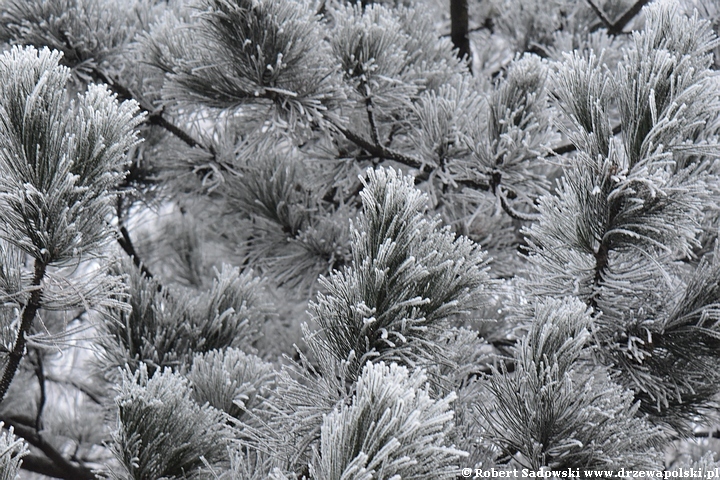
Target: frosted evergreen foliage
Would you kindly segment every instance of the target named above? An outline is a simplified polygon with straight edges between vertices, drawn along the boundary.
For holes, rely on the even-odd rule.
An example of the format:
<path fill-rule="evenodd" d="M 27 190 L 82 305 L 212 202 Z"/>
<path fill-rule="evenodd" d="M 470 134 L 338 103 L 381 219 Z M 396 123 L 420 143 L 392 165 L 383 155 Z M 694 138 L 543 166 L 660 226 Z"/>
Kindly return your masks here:
<path fill-rule="evenodd" d="M 234 472 L 249 471 L 267 475 L 276 469 L 285 474 L 305 472 L 313 459 L 313 449 L 317 449 L 324 417 L 340 404 L 348 402 L 356 379 L 347 380 L 350 376 L 347 363 L 336 361 L 332 356 L 314 366 L 304 354 L 299 354 L 300 362 L 292 362 L 276 372 L 274 390 L 260 408 L 250 412 L 241 418 L 243 438 L 239 443 L 240 449 L 234 457 Z M 312 342 L 312 334 L 306 326 L 304 330 L 305 336 Z"/>
<path fill-rule="evenodd" d="M 0 480 L 15 480 L 19 478 L 19 472 L 23 457 L 29 453 L 27 446 L 23 441 L 19 439 L 14 435 L 12 426 L 7 430 L 3 429 L 4 423 L 0 422 L 0 457 Z"/>
<path fill-rule="evenodd" d="M 497 82 L 489 98 L 489 112 L 486 130 L 475 145 L 473 158 L 480 162 L 484 169 L 482 179 L 502 202 L 511 197 L 519 197 L 524 194 L 523 203 L 530 204 L 538 196 L 546 192 L 549 186 L 544 175 L 539 175 L 540 158 L 557 139 L 551 131 L 553 116 L 548 104 L 546 84 L 547 80 L 547 65 L 536 55 L 526 55 L 515 60 L 509 67 L 504 81 Z"/>
<path fill-rule="evenodd" d="M 341 6 L 332 13 L 335 24 L 331 44 L 333 54 L 339 60 L 344 78 L 352 89 L 351 99 L 356 101 L 362 118 L 367 115 L 366 110 L 373 116 L 373 122 L 388 121 L 392 114 L 400 114 L 407 105 L 403 99 L 416 95 L 420 89 L 419 80 L 408 72 L 410 64 L 409 51 L 405 48 L 411 37 L 397 15 L 390 9 L 382 5 L 370 5 L 366 7 L 355 5 Z M 385 132 L 377 132 L 378 126 L 370 123 L 369 128 L 374 141 Z"/>
<path fill-rule="evenodd" d="M 23 285 L 29 283 L 28 273 L 23 269 L 25 257 L 24 253 L 18 248 L 4 240 L 0 240 L 0 301 L 6 305 L 10 303 L 21 303 L 25 301 L 28 293 L 24 291 Z"/>
<path fill-rule="evenodd" d="M 105 368 L 110 369 L 128 364 L 135 369 L 140 362 L 145 363 L 150 372 L 167 367 L 175 368 L 191 361 L 194 354 L 230 347 L 241 347 L 251 351 L 253 343 L 259 338 L 260 329 L 273 315 L 272 309 L 265 301 L 262 294 L 262 281 L 249 270 L 241 274 L 238 269 L 225 266 L 219 271 L 209 290 L 200 292 L 183 289 L 168 291 L 159 291 L 157 282 L 144 276 L 130 265 L 125 265 L 124 269 L 127 273 L 131 312 L 119 312 L 119 321 L 106 323 L 104 327 L 108 334 L 102 341 L 104 349 L 102 355 Z"/>
<path fill-rule="evenodd" d="M 340 361 L 349 360 L 351 374 L 358 375 L 367 360 L 397 361 L 409 365 L 421 364 L 438 358 L 433 340 L 444 327 L 443 321 L 466 312 L 478 301 L 489 281 L 486 270 L 485 255 L 476 244 L 464 237 L 456 237 L 450 230 L 439 228 L 439 219 L 429 219 L 425 214 L 426 197 L 413 187 L 412 180 L 389 168 L 367 171 L 368 179 L 362 192 L 363 208 L 352 236 L 352 265 L 320 281 L 327 293 L 318 294 L 316 303 L 311 304 L 311 313 L 323 330 L 324 338 L 316 338 L 322 349 Z"/>
<path fill-rule="evenodd" d="M 567 55 L 557 74 L 557 97 L 570 125 L 563 127 L 579 151 L 566 170 L 555 195 L 541 198 L 538 205 L 543 217 L 526 231 L 531 249 L 530 260 L 540 268 L 529 284 L 534 295 L 576 296 L 595 309 L 596 339 L 606 363 L 620 368 L 619 382 L 634 391 L 643 411 L 652 413 L 656 420 L 683 429 L 696 410 L 709 402 L 715 392 L 699 379 L 713 375 L 716 356 L 704 348 L 693 350 L 693 345 L 715 345 L 717 336 L 713 312 L 716 300 L 710 288 L 688 311 L 680 298 L 697 297 L 687 289 L 713 282 L 714 271 L 704 261 L 692 279 L 678 267 L 676 260 L 691 258 L 700 247 L 698 239 L 714 205 L 710 195 L 717 180 L 711 163 L 719 148 L 713 135 L 697 136 L 697 132 L 720 113 L 720 107 L 709 68 L 717 41 L 706 21 L 680 15 L 672 2 L 658 2 L 646 9 L 647 21 L 644 31 L 634 33 L 615 74 L 605 70 L 594 53 Z M 621 121 L 622 138 L 613 136 L 610 115 L 616 107 Z M 677 311 L 694 312 L 675 323 Z M 659 280 L 670 293 L 658 288 Z"/>
<path fill-rule="evenodd" d="M 379 362 L 366 364 L 357 382 L 354 395 L 350 404 L 341 406 L 325 417 L 322 427 L 319 455 L 316 465 L 316 478 L 370 480 L 375 478 L 396 479 L 455 478 L 458 472 L 457 464 L 466 453 L 446 444 L 446 437 L 452 422 L 450 404 L 455 398 L 454 393 L 440 399 L 433 399 L 427 389 L 425 375 L 421 369 L 410 374 L 406 368 Z"/>
<path fill-rule="evenodd" d="M 146 366 L 142 365 L 135 373 L 123 372 L 122 384 L 115 402 L 118 408 L 118 428 L 113 435 L 112 451 L 126 472 L 113 471 L 113 478 L 125 480 L 197 478 L 208 478 L 203 475 L 204 463 L 201 457 L 211 464 L 226 459 L 229 432 L 224 424 L 222 412 L 208 405 L 200 406 L 192 398 L 192 392 L 185 379 L 169 370 L 159 371 L 149 378 Z"/>
<path fill-rule="evenodd" d="M 215 108 L 234 108 L 244 104 L 273 104 L 288 123 L 321 121 L 330 107 L 339 101 L 334 74 L 319 28 L 319 18 L 314 15 L 309 2 L 285 2 L 274 0 L 250 1 L 242 0 L 203 0 L 192 4 L 200 13 L 188 21 L 168 15 L 156 24 L 151 37 L 147 37 L 148 61 L 168 74 L 169 83 L 165 87 L 165 99 L 174 101 L 200 103 Z"/>
<path fill-rule="evenodd" d="M 240 350 L 232 348 L 222 350 L 213 350 L 204 354 L 196 355 L 188 377 L 193 390 L 193 397 L 198 404 L 202 405 L 206 403 L 236 418 L 241 418 L 246 411 L 251 411 L 260 407 L 273 389 L 275 373 L 272 364 L 264 362 L 256 356 L 246 354 Z"/>
<path fill-rule="evenodd" d="M 469 3 L 473 68 L 454 53 L 446 2 L 281 0 L 0 0 L 0 258 L 0 416 L 35 447 L 30 452 L 6 430 L 0 437 L 0 473 L 16 477 L 18 466 L 53 465 L 65 478 L 294 480 L 455 478 L 461 468 L 638 469 L 715 468 L 712 455 L 695 462 L 678 458 L 678 452 L 705 449 L 715 441 L 688 443 L 691 436 L 715 437 L 720 337 L 720 207 L 720 80 L 717 70 L 719 10 L 710 0 L 485 0 Z M 86 351 L 97 346 L 98 358 L 92 366 Z M 91 366 L 105 378 L 82 377 Z"/>
<path fill-rule="evenodd" d="M 120 48 L 131 39 L 135 32 L 135 27 L 132 17 L 133 9 L 124 9 L 120 3 L 106 0 L 61 0 L 43 1 L 3 0 L 0 18 L 0 40 L 19 45 L 33 45 L 39 48 L 45 47 L 62 52 L 62 63 L 84 75 L 92 75 L 92 70 L 119 53 Z"/>
<path fill-rule="evenodd" d="M 315 280 L 319 274 L 328 272 L 331 266 L 346 263 L 349 256 L 347 218 L 355 209 L 345 205 L 336 209 L 327 205 L 317 194 L 326 188 L 322 178 L 323 172 L 312 165 L 304 164 L 303 158 L 298 151 L 274 151 L 274 142 L 265 142 L 256 149 L 242 156 L 243 163 L 237 166 L 242 175 L 233 176 L 221 187 L 220 192 L 226 196 L 227 206 L 231 219 L 243 222 L 248 227 L 242 230 L 243 236 L 239 243 L 244 247 L 243 260 L 259 267 L 280 284 L 289 287 L 303 287 Z"/>
<path fill-rule="evenodd" d="M 70 73 L 68 69 L 57 65 L 61 57 L 58 52 L 15 47 L 0 57 L 0 97 L 4 98 L 0 111 L 0 189 L 0 235 L 46 265 L 66 261 L 103 247 L 111 237 L 111 229 L 107 219 L 111 212 L 110 203 L 113 191 L 124 176 L 124 168 L 127 163 L 125 152 L 137 142 L 134 129 L 141 120 L 134 115 L 137 109 L 135 102 L 118 103 L 104 86 L 92 86 L 74 102 L 67 102 L 65 89 Z"/>
<path fill-rule="evenodd" d="M 657 469 L 662 457 L 652 446 L 661 440 L 661 432 L 637 414 L 638 407 L 630 392 L 624 391 L 607 378 L 607 372 L 582 361 L 584 350 L 590 338 L 591 319 L 585 306 L 576 299 L 546 301 L 535 305 L 535 317 L 528 333 L 515 349 L 515 372 L 511 374 L 494 368 L 485 385 L 494 403 L 477 405 L 488 433 L 487 438 L 502 451 L 502 458 L 536 471 L 543 467 L 553 469 L 580 468 L 597 469 L 642 468 Z"/>
<path fill-rule="evenodd" d="M 466 79 L 457 85 L 445 84 L 436 91 L 430 91 L 424 92 L 413 106 L 414 112 L 418 119 L 420 128 L 414 137 L 415 147 L 420 154 L 424 161 L 437 166 L 446 164 L 449 160 L 467 157 L 472 150 L 476 140 L 483 128 L 482 121 L 484 117 L 480 115 L 467 115 L 467 112 L 478 112 L 485 107 L 482 97 L 476 89 L 473 83 Z"/>

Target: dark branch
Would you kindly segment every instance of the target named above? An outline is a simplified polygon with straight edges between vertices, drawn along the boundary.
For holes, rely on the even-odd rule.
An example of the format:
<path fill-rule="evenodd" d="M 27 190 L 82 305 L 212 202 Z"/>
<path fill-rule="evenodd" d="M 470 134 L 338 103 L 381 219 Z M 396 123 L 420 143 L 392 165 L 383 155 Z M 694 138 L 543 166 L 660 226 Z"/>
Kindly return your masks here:
<path fill-rule="evenodd" d="M 468 61 L 468 66 L 471 72 L 472 60 L 472 54 L 469 36 L 469 21 L 468 0 L 450 0 L 451 32 L 451 38 L 453 45 L 457 50 L 457 54 L 460 59 Z"/>
<path fill-rule="evenodd" d="M 35 421 L 35 428 L 38 432 L 42 430 L 42 416 L 46 400 L 46 390 L 44 366 L 41 353 L 38 349 L 34 349 L 36 358 L 35 367 L 35 371 L 39 386 L 40 396 L 38 403 Z"/>
<path fill-rule="evenodd" d="M 610 35 L 617 35 L 621 33 L 626 25 L 636 16 L 637 16 L 642 9 L 650 0 L 638 0 L 617 20 L 615 22 L 611 22 L 602 10 L 595 4 L 594 0 L 585 0 L 600 19 L 602 23 L 607 29 L 607 33 Z"/>
<path fill-rule="evenodd" d="M 374 144 L 367 140 L 343 127 L 336 125 L 335 127 L 349 140 L 365 150 L 375 157 L 382 159 L 386 159 L 395 161 L 415 169 L 423 169 L 423 163 L 414 158 L 387 148 L 379 144 Z"/>
<path fill-rule="evenodd" d="M 363 80 L 362 85 L 364 89 L 365 99 L 365 103 L 368 121 L 370 128 L 371 136 L 372 140 L 375 145 L 380 145 L 379 133 L 377 125 L 375 121 L 374 114 L 374 106 L 369 85 L 367 81 Z"/>
<path fill-rule="evenodd" d="M 122 203 L 122 197 L 118 194 L 117 203 L 117 208 L 118 228 L 121 235 L 117 240 L 121 247 L 132 260 L 134 265 L 139 269 L 146 278 L 150 279 L 154 278 L 151 272 L 141 260 L 135 249 L 128 231 L 124 224 L 124 219 Z M 158 283 L 158 292 L 162 291 L 162 286 Z"/>
<path fill-rule="evenodd" d="M 602 10 L 597 6 L 593 0 L 585 0 L 594 12 L 597 15 L 608 30 L 608 31 L 613 28 L 613 24 L 608 18 Z"/>
<path fill-rule="evenodd" d="M 520 212 L 514 209 L 510 204 L 502 186 L 498 186 L 496 190 L 497 196 L 500 200 L 503 210 L 512 218 L 517 220 L 526 221 L 535 221 L 539 219 L 541 215 L 539 214 L 531 214 Z"/>
<path fill-rule="evenodd" d="M 71 462 L 67 459 L 54 447 L 43 438 L 41 434 L 32 427 L 17 418 L 10 417 L 1 419 L 5 424 L 13 427 L 15 434 L 25 439 L 28 443 L 37 448 L 45 454 L 46 458 L 30 455 L 23 460 L 22 468 L 28 470 L 59 478 L 70 480 L 94 480 L 97 478 L 89 468 Z"/>
<path fill-rule="evenodd" d="M 119 83 L 117 79 L 112 79 L 101 70 L 96 68 L 92 72 L 96 79 L 104 83 L 114 91 L 121 100 L 135 100 L 142 111 L 148 114 L 147 121 L 148 123 L 160 126 L 192 148 L 200 148 L 209 152 L 213 153 L 210 148 L 206 147 L 181 128 L 171 122 L 164 117 L 161 112 L 153 108 L 137 96 L 132 93 L 130 89 Z"/>
<path fill-rule="evenodd" d="M 608 31 L 609 34 L 614 35 L 621 33 L 624 28 L 642 9 L 650 0 L 639 0 L 621 16 Z"/>
<path fill-rule="evenodd" d="M 133 93 L 130 89 L 122 84 L 116 79 L 112 79 L 100 69 L 94 68 L 92 73 L 96 80 L 106 84 L 111 90 L 117 94 L 119 99 L 124 100 L 135 100 L 142 111 L 148 114 L 146 121 L 149 124 L 160 126 L 174 136 L 191 148 L 198 148 L 206 152 L 215 160 L 216 158 L 216 152 L 212 146 L 206 146 L 187 132 L 164 117 L 161 110 L 155 109 Z M 212 168 L 201 168 L 193 171 L 199 176 L 203 177 L 212 172 Z M 227 167 L 221 163 L 216 162 L 217 166 L 220 171 L 228 171 Z"/>
<path fill-rule="evenodd" d="M 41 286 L 41 282 L 45 275 L 46 269 L 46 265 L 44 261 L 36 258 L 34 264 L 34 276 L 31 284 L 32 290 L 30 297 L 22 313 L 21 322 L 13 349 L 8 355 L 8 360 L 1 379 L 0 380 L 0 404 L 4 399 L 6 394 L 19 366 L 21 360 L 25 352 L 26 340 L 26 336 L 30 331 L 37 312 L 41 306 L 41 299 L 42 293 Z"/>

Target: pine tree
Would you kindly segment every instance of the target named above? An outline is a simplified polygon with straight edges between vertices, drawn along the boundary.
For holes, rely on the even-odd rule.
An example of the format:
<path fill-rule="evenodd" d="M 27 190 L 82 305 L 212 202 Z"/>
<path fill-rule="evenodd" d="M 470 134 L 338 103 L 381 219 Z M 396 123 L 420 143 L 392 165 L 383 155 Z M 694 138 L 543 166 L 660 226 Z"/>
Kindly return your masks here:
<path fill-rule="evenodd" d="M 367 479 L 458 478 L 462 468 L 648 470 L 717 467 L 712 439 L 717 432 L 720 254 L 718 243 L 720 85 L 717 77 L 720 12 L 711 1 L 486 0 L 465 3 L 461 19 L 442 2 L 273 0 L 101 0 L 0 0 L 0 294 L 0 434 L 0 478 L 17 478 L 23 469 L 65 479 Z"/>

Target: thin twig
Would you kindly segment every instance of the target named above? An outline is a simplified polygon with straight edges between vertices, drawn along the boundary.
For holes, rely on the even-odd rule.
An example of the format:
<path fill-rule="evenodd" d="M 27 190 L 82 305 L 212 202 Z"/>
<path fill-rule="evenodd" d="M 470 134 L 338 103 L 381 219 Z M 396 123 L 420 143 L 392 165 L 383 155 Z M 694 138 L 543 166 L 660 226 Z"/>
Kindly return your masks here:
<path fill-rule="evenodd" d="M 117 238 L 118 243 L 125 252 L 132 260 L 134 264 L 147 279 L 154 279 L 153 275 L 146 265 L 142 261 L 135 249 L 128 231 L 124 223 L 124 219 L 122 201 L 122 197 L 118 194 L 117 201 L 117 208 L 118 228 L 121 236 Z M 159 282 L 157 288 L 159 292 L 163 289 Z"/>
<path fill-rule="evenodd" d="M 374 114 L 374 106 L 369 85 L 367 81 L 363 78 L 362 85 L 364 89 L 365 97 L 365 103 L 368 121 L 370 128 L 371 136 L 372 140 L 375 145 L 381 145 L 379 137 L 379 133 L 377 125 L 375 121 Z"/>
<path fill-rule="evenodd" d="M 610 35 L 617 35 L 621 33 L 624 28 L 642 9 L 650 0 L 639 0 L 622 15 L 619 19 L 614 22 L 611 22 L 602 10 L 595 4 L 594 0 L 585 0 L 600 19 L 607 29 L 607 33 Z"/>
<path fill-rule="evenodd" d="M 412 168 L 419 169 L 423 169 L 423 163 L 412 157 L 387 148 L 379 144 L 374 144 L 371 142 L 345 128 L 335 124 L 335 128 L 349 140 L 365 150 L 372 155 L 379 158 L 393 160 Z"/>
<path fill-rule="evenodd" d="M 199 141 L 190 135 L 190 134 L 168 120 L 162 115 L 162 111 L 153 108 L 135 94 L 128 88 L 123 85 L 116 79 L 114 79 L 98 68 L 95 68 L 91 71 L 96 78 L 110 87 L 118 96 L 121 100 L 135 100 L 142 111 L 148 114 L 147 122 L 153 124 L 160 126 L 192 148 L 200 148 L 212 153 L 211 149 L 205 146 Z"/>
<path fill-rule="evenodd" d="M 512 218 L 517 220 L 526 221 L 536 221 L 540 219 L 541 215 L 539 214 L 529 214 L 517 211 L 509 203 L 507 197 L 502 186 L 498 185 L 496 189 L 496 194 L 500 201 L 502 207 L 505 212 Z"/>
<path fill-rule="evenodd" d="M 593 0 L 585 0 L 591 8 L 600 19 L 609 31 L 614 25 L 608 18 L 604 12 L 597 6 Z"/>
<path fill-rule="evenodd" d="M 223 172 L 228 170 L 227 166 L 220 162 L 217 162 L 217 156 L 215 150 L 212 146 L 205 145 L 182 128 L 174 124 L 165 117 L 161 109 L 155 109 L 132 91 L 117 80 L 112 78 L 100 69 L 95 68 L 92 72 L 94 77 L 99 81 L 108 85 L 110 89 L 116 93 L 121 100 L 133 100 L 137 102 L 140 109 L 147 114 L 146 121 L 149 124 L 156 125 L 164 129 L 191 148 L 198 148 L 208 153 L 211 157 L 212 164 L 217 166 L 217 169 Z M 206 167 L 193 169 L 194 173 L 203 178 L 213 171 L 215 168 Z"/>

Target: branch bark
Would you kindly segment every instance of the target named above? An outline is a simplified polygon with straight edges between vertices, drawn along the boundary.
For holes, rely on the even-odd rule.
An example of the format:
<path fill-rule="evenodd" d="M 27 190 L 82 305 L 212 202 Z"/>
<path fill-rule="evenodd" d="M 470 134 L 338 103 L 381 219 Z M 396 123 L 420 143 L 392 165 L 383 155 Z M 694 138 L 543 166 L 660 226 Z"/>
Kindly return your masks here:
<path fill-rule="evenodd" d="M 0 404 L 1 404 L 17 371 L 21 360 L 25 353 L 26 341 L 26 336 L 30 331 L 37 312 L 41 306 L 41 298 L 42 294 L 41 283 L 45 275 L 47 265 L 39 259 L 35 259 L 34 266 L 34 276 L 31 284 L 32 290 L 30 297 L 22 313 L 20 326 L 18 330 L 17 337 L 13 349 L 8 355 L 8 361 L 5 367 L 0 383 Z"/>
<path fill-rule="evenodd" d="M 128 231 L 124 223 L 124 219 L 122 204 L 122 197 L 118 194 L 117 203 L 117 208 L 118 228 L 121 236 L 117 238 L 118 243 L 128 256 L 132 259 L 133 263 L 142 273 L 146 278 L 151 279 L 153 278 L 153 274 L 141 260 L 135 249 Z M 158 283 L 158 292 L 162 291 L 162 286 Z"/>
<path fill-rule="evenodd" d="M 13 427 L 15 434 L 23 438 L 30 444 L 40 450 L 46 457 L 31 454 L 23 458 L 22 468 L 26 470 L 58 478 L 69 480 L 94 480 L 97 478 L 90 468 L 74 463 L 67 459 L 53 446 L 49 443 L 31 426 L 16 418 L 10 417 L 1 419 L 7 425 Z"/>
<path fill-rule="evenodd" d="M 161 112 L 153 108 L 115 79 L 113 79 L 100 69 L 95 68 L 92 75 L 98 80 L 107 85 L 112 91 L 116 93 L 121 100 L 135 100 L 142 111 L 148 114 L 147 121 L 148 123 L 160 126 L 192 148 L 200 148 L 212 153 L 210 149 L 197 140 L 184 130 L 171 122 L 164 117 Z"/>
<path fill-rule="evenodd" d="M 595 4 L 594 0 L 586 0 L 588 4 L 600 19 L 607 29 L 607 33 L 611 35 L 617 35 L 621 33 L 624 28 L 642 9 L 650 0 L 639 0 L 631 7 L 618 19 L 614 22 L 611 22 L 604 12 Z"/>
<path fill-rule="evenodd" d="M 335 124 L 335 128 L 349 140 L 365 150 L 372 155 L 379 158 L 393 160 L 415 169 L 423 169 L 423 163 L 414 158 L 387 148 L 379 144 L 374 144 L 371 142 L 345 128 Z"/>
<path fill-rule="evenodd" d="M 469 70 L 472 70 L 472 54 L 469 36 L 469 19 L 468 0 L 450 0 L 451 32 L 451 39 L 454 46 L 457 50 L 457 54 L 460 59 L 465 59 L 468 63 Z"/>
<path fill-rule="evenodd" d="M 621 33 L 624 28 L 641 10 L 650 0 L 639 0 L 621 16 L 608 31 L 609 34 L 614 35 Z"/>

